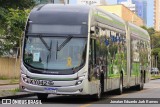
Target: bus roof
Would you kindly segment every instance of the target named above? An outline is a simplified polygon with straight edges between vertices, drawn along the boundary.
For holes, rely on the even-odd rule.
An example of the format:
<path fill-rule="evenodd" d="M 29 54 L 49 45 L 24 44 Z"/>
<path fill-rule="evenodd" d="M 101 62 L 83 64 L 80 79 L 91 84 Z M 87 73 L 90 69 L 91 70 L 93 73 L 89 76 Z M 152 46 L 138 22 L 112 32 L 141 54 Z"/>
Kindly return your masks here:
<path fill-rule="evenodd" d="M 115 28 L 117 28 L 121 30 L 125 30 L 125 27 L 126 25 L 124 20 L 115 14 L 105 11 L 102 9 L 98 7 L 96 7 L 97 13 L 95 15 L 99 18 L 97 19 L 99 23 L 99 21 L 100 21 Z"/>
<path fill-rule="evenodd" d="M 89 6 L 77 5 L 79 6 L 75 5 L 71 5 L 55 4 L 46 4 L 44 5 L 39 5 L 32 10 L 30 14 L 29 18 L 33 23 L 44 24 L 62 24 L 66 25 L 64 24 L 71 25 L 78 24 L 82 24 L 82 22 L 84 22 L 88 23 L 88 18 L 89 10 L 90 10 Z M 65 17 L 65 21 L 64 19 Z"/>
<path fill-rule="evenodd" d="M 147 31 L 140 27 L 133 24 L 129 22 L 128 21 L 128 25 L 130 29 L 132 35 L 133 34 L 137 35 L 137 36 L 142 38 L 145 39 L 150 40 L 150 37 Z"/>
<path fill-rule="evenodd" d="M 112 13 L 107 12 L 97 7 L 93 6 L 80 5 L 60 4 L 42 4 L 44 5 L 39 5 L 37 6 L 33 9 L 32 10 L 29 16 L 29 20 L 33 23 L 38 24 L 44 24 L 67 25 L 79 25 L 88 24 L 89 15 L 91 10 L 93 10 L 93 14 L 91 14 L 95 17 L 96 21 L 101 23 L 102 22 L 103 24 L 111 26 L 112 28 L 116 28 L 120 30 L 126 31 L 126 23 L 123 19 Z M 148 39 L 150 38 L 147 31 L 129 22 L 128 21 L 128 26 L 133 34 L 140 36 L 141 38 Z"/>
<path fill-rule="evenodd" d="M 42 4 L 37 6 L 32 10 L 34 11 L 38 11 L 49 10 L 54 12 L 55 10 L 58 11 L 74 12 L 84 13 L 88 13 L 90 6 L 82 5 L 77 5 L 63 4 Z"/>

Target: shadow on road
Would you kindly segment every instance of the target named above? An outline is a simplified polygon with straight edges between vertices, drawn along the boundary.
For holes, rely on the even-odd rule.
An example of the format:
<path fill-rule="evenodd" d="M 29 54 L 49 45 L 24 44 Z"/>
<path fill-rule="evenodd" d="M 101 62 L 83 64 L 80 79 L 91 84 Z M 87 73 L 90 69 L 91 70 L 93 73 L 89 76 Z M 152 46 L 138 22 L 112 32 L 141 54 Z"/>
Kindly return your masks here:
<path fill-rule="evenodd" d="M 48 104 L 53 103 L 59 104 L 57 103 L 62 104 L 81 104 L 90 103 L 96 101 L 92 98 L 93 97 L 88 95 L 85 95 L 81 96 L 64 96 L 50 97 L 47 99 L 41 102 L 44 104 L 50 103 Z"/>
<path fill-rule="evenodd" d="M 81 96 L 55 96 L 57 97 L 53 96 L 53 97 L 51 96 L 47 99 L 42 102 L 44 104 L 49 104 L 53 103 L 60 104 L 81 104 L 96 103 L 102 103 L 106 102 L 107 99 L 115 98 L 116 97 L 121 98 L 121 96 L 123 96 L 124 93 L 125 94 L 130 94 L 140 92 L 138 91 L 134 88 L 129 88 L 131 89 L 124 89 L 124 92 L 123 93 L 122 95 L 118 95 L 117 95 L 115 90 L 113 91 L 111 91 L 104 93 L 101 100 L 97 101 L 93 98 L 94 97 L 89 95 Z M 147 88 L 143 89 L 146 90 L 147 90 Z"/>

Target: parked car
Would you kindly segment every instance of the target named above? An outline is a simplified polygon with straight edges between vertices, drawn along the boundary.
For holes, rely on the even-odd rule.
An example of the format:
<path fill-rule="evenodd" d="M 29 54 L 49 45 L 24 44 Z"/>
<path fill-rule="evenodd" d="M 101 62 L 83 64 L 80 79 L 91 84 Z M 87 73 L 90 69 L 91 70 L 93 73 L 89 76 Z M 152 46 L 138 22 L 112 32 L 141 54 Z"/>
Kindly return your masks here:
<path fill-rule="evenodd" d="M 151 74 L 159 74 L 159 69 L 157 68 L 152 68 L 151 70 Z"/>

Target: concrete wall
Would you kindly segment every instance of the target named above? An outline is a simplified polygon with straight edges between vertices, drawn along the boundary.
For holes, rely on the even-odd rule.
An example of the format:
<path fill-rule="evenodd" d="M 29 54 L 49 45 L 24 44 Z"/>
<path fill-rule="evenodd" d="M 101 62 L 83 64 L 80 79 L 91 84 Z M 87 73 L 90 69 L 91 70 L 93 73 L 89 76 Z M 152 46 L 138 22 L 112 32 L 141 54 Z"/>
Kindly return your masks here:
<path fill-rule="evenodd" d="M 132 23 L 138 26 L 143 26 L 144 24 L 143 18 L 142 20 L 138 15 L 137 15 L 133 12 L 123 5 L 119 4 L 121 5 L 113 5 L 103 6 L 99 6 L 100 8 L 106 11 L 113 13 L 117 15 L 123 19 Z"/>
<path fill-rule="evenodd" d="M 0 79 L 3 78 L 19 78 L 20 70 L 20 59 L 17 59 L 17 62 L 15 58 L 12 58 L 0 57 Z"/>

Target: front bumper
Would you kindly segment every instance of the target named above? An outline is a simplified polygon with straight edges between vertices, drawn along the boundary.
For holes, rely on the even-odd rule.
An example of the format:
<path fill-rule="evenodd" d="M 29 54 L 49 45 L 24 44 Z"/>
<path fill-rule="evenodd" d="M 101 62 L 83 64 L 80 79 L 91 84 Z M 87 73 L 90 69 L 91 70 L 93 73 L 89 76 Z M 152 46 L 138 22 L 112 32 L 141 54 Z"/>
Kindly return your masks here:
<path fill-rule="evenodd" d="M 86 95 L 87 93 L 85 91 L 84 87 L 84 83 L 88 82 L 87 81 L 87 79 L 84 79 L 81 84 L 77 85 L 69 86 L 60 86 L 56 87 L 46 86 L 42 86 L 30 84 L 25 82 L 21 76 L 20 88 L 21 90 L 29 92 L 38 93 L 42 93 L 55 94 L 74 95 Z M 52 89 L 50 90 L 46 90 L 46 88 Z M 74 82 L 72 81 L 66 81 L 69 82 Z M 58 82 L 62 82 L 60 81 L 55 81 Z M 56 90 L 51 90 L 54 89 Z M 64 82 L 66 82 L 65 80 Z"/>

